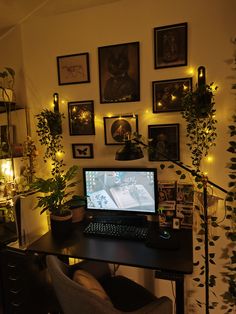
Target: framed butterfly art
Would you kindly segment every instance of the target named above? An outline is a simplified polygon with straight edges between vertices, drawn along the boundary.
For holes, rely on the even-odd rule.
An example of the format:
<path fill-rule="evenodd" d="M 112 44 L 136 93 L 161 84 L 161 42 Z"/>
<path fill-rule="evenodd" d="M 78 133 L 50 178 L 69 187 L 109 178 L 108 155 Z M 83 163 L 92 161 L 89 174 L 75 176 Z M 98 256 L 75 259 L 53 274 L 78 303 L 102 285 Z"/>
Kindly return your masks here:
<path fill-rule="evenodd" d="M 80 144 L 72 144 L 72 148 L 73 158 L 85 159 L 92 158 L 94 157 L 93 150 L 93 144 L 89 143 L 84 143 Z"/>

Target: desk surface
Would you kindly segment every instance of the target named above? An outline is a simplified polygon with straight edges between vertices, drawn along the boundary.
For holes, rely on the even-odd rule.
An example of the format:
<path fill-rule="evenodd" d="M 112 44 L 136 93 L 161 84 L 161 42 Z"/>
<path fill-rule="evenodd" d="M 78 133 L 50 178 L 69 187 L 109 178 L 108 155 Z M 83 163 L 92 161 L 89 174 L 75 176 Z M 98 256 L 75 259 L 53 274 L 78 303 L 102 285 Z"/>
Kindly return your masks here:
<path fill-rule="evenodd" d="M 66 239 L 61 240 L 54 238 L 50 231 L 29 246 L 27 247 L 27 251 L 72 257 L 76 258 L 103 261 L 118 264 L 151 269 L 156 270 L 186 274 L 192 273 L 193 267 L 192 234 L 192 230 L 172 230 L 172 237 L 178 236 L 180 243 L 180 249 L 176 250 L 159 249 L 147 247 L 144 242 L 127 240 L 120 240 L 104 238 L 96 238 L 84 236 L 83 231 L 84 226 L 81 224 L 75 224 L 74 229 L 70 236 Z"/>

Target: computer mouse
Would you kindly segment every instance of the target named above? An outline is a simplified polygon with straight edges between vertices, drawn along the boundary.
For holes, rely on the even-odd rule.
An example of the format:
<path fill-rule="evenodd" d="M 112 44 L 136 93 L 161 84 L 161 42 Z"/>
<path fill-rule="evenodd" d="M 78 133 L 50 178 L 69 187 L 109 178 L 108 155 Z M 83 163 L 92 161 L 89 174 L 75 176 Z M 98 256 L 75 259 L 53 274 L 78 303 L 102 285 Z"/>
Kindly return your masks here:
<path fill-rule="evenodd" d="M 162 238 L 166 240 L 170 239 L 171 237 L 170 233 L 168 231 L 164 230 L 165 231 L 161 231 L 160 236 Z"/>

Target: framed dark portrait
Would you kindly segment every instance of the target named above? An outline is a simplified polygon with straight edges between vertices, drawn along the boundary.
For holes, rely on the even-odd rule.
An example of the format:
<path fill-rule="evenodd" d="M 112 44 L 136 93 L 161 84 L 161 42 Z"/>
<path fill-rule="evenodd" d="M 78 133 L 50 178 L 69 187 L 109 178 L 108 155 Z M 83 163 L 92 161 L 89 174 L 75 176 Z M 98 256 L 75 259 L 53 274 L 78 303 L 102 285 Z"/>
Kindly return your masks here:
<path fill-rule="evenodd" d="M 61 85 L 75 84 L 86 83 L 90 82 L 89 60 L 89 54 L 87 53 L 82 53 L 78 54 L 75 54 L 62 56 L 58 56 L 57 59 L 58 80 L 58 84 Z"/>
<path fill-rule="evenodd" d="M 150 144 L 151 148 L 149 151 L 149 161 L 166 161 L 170 160 L 179 161 L 179 124 L 161 124 L 159 125 L 148 125 L 148 136 L 151 141 Z"/>
<path fill-rule="evenodd" d="M 99 77 L 100 99 L 101 103 L 133 102 L 140 100 L 140 75 L 139 52 L 139 42 L 134 42 L 130 43 L 120 44 L 110 46 L 98 47 L 99 71 Z"/>
<path fill-rule="evenodd" d="M 181 78 L 179 79 L 155 81 L 152 82 L 153 106 L 153 113 L 166 112 L 175 112 L 183 110 L 181 103 L 183 98 L 186 94 L 188 92 L 192 90 L 192 78 Z"/>
<path fill-rule="evenodd" d="M 124 144 L 126 140 L 130 139 L 132 135 L 134 132 L 138 132 L 138 116 L 136 115 L 127 115 L 123 116 L 104 117 L 104 128 L 105 144 L 108 145 L 119 145 Z"/>
<path fill-rule="evenodd" d="M 187 23 L 181 23 L 177 24 L 159 27 L 154 28 L 154 65 L 155 69 L 162 68 L 172 67 L 183 66 L 187 65 Z"/>
<path fill-rule="evenodd" d="M 73 158 L 84 159 L 92 158 L 94 157 L 93 148 L 93 144 L 89 143 L 84 143 L 80 144 L 72 144 L 72 148 Z"/>
<path fill-rule="evenodd" d="M 94 113 L 94 103 L 91 99 L 87 101 L 68 102 L 68 109 L 69 129 L 70 135 L 93 135 L 95 134 Z"/>

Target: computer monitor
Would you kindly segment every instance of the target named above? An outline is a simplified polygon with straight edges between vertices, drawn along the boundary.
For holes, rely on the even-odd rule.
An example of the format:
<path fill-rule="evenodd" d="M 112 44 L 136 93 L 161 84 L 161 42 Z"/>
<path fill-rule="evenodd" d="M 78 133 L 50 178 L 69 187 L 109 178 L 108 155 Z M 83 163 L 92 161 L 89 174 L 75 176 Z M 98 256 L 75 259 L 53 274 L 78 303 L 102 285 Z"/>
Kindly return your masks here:
<path fill-rule="evenodd" d="M 157 170 L 154 168 L 83 168 L 84 192 L 87 197 L 87 202 L 86 209 L 96 211 L 110 212 L 122 214 L 137 213 L 148 215 L 153 215 L 157 213 Z"/>

